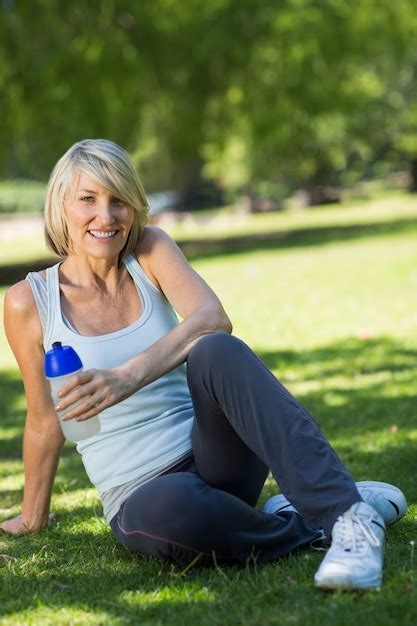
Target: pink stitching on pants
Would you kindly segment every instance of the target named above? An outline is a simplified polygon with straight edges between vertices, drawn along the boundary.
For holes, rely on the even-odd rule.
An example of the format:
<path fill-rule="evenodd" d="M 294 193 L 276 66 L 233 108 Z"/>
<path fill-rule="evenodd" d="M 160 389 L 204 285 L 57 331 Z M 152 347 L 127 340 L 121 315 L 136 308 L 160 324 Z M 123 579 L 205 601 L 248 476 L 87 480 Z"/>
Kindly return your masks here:
<path fill-rule="evenodd" d="M 117 525 L 123 534 L 128 535 L 139 534 L 158 541 L 162 541 L 168 543 L 170 543 L 177 546 L 194 552 L 198 554 L 201 554 L 208 557 L 213 558 L 213 554 L 209 554 L 204 552 L 200 550 L 197 550 L 191 547 L 169 539 L 150 534 L 144 531 L 137 530 L 131 531 L 127 531 L 123 528 L 117 519 Z M 227 559 L 231 559 L 232 557 L 217 555 L 221 558 Z"/>

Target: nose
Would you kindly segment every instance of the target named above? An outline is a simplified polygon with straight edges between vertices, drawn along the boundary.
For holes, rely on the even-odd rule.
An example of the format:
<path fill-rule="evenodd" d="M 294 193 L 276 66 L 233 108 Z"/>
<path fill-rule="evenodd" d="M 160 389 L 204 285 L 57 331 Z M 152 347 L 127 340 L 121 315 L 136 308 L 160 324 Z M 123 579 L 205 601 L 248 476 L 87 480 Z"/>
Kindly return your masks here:
<path fill-rule="evenodd" d="M 104 197 L 99 200 L 96 206 L 97 210 L 97 219 L 101 225 L 109 225 L 113 224 L 115 220 L 113 206 L 110 198 Z"/>

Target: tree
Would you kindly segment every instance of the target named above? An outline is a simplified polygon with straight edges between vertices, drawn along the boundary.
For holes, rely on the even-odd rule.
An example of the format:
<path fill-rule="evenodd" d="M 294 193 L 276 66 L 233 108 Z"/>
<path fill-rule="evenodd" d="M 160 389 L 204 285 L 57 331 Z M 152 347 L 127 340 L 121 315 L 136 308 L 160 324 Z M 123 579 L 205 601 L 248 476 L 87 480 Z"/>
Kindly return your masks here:
<path fill-rule="evenodd" d="M 348 182 L 373 171 L 377 161 L 384 161 L 389 169 L 406 157 L 417 167 L 417 111 L 414 104 L 416 58 L 414 47 L 417 28 L 417 11 L 412 0 L 361 0 L 360 4 L 341 0 L 263 0 L 184 0 L 123 0 L 107 0 L 96 6 L 84 0 L 71 3 L 48 0 L 7 0 L 0 7 L 0 103 L 4 124 L 0 126 L 0 167 L 6 176 L 46 177 L 57 157 L 72 143 L 84 137 L 107 137 L 123 144 L 131 153 L 150 188 L 173 187 L 185 194 L 205 177 L 221 188 L 235 190 L 269 180 L 292 187 Z"/>
<path fill-rule="evenodd" d="M 220 176 L 226 170 L 237 171 L 249 179 L 275 178 L 293 185 L 311 186 L 328 183 L 350 182 L 370 172 L 375 160 L 388 159 L 398 162 L 406 150 L 410 155 L 416 148 L 417 116 L 409 103 L 414 97 L 415 38 L 417 31 L 415 4 L 408 0 L 392 3 L 387 1 L 363 0 L 359 3 L 349 3 L 342 0 L 324 0 L 319 4 L 310 0 L 288 0 L 270 12 L 269 29 L 252 50 L 248 65 L 235 75 L 233 84 L 225 95 L 223 107 L 235 112 L 227 118 L 232 122 L 222 135 L 223 142 L 214 139 L 207 152 L 212 161 L 209 171 Z"/>

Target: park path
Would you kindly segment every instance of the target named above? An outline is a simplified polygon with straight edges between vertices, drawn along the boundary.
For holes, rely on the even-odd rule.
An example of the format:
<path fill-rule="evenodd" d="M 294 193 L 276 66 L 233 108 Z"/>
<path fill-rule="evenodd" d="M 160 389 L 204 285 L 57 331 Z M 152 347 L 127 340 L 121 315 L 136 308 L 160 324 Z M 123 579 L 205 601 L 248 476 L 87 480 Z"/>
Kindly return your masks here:
<path fill-rule="evenodd" d="M 310 246 L 320 245 L 332 241 L 341 241 L 351 237 L 372 236 L 387 233 L 399 232 L 415 227 L 417 218 L 408 216 L 384 222 L 374 222 L 343 225 L 322 226 L 314 228 L 300 228 L 281 231 L 247 234 L 237 236 L 217 237 L 201 239 L 189 239 L 176 242 L 189 260 L 221 254 L 232 254 L 242 252 L 248 252 L 263 249 L 275 249 L 297 245 Z M 38 271 L 57 262 L 57 257 L 48 257 L 43 259 L 10 265 L 0 266 L 0 286 L 14 283 L 24 278 L 28 271 Z M 16 228 L 28 229 L 30 233 L 34 234 L 34 229 L 43 229 L 43 221 L 41 216 L 33 221 L 22 218 L 12 224 L 0 219 L 0 240 L 11 232 L 16 237 Z"/>
<path fill-rule="evenodd" d="M 43 215 L 39 214 L 32 214 L 28 215 L 22 214 L 0 214 L 0 242 L 14 239 L 18 235 L 22 236 L 31 235 L 35 236 L 43 234 L 44 224 Z M 195 227 L 206 224 L 211 219 L 203 215 L 198 215 L 198 213 L 184 212 L 180 213 L 171 211 L 163 214 L 153 219 L 150 221 L 163 227 L 169 225 L 179 222 L 192 223 Z"/>
<path fill-rule="evenodd" d="M 1 215 L 0 213 L 0 242 L 10 240 L 16 238 L 17 235 L 22 236 L 30 235 L 37 236 L 43 233 L 43 215 L 17 215 L 13 214 Z"/>

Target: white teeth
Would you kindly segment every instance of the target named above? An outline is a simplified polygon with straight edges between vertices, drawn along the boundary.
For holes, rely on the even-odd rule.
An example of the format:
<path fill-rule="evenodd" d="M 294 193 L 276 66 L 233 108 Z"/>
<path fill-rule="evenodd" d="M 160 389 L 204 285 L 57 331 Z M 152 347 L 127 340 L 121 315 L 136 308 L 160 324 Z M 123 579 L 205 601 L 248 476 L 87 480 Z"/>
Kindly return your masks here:
<path fill-rule="evenodd" d="M 111 237 L 115 235 L 117 231 L 116 230 L 112 231 L 106 231 L 90 230 L 89 232 L 94 236 L 98 238 L 107 238 Z"/>

